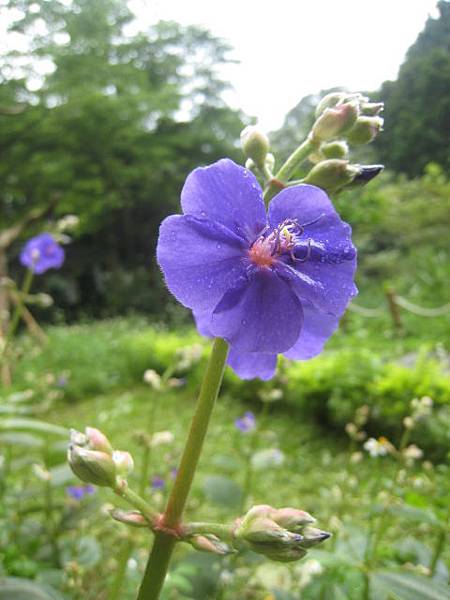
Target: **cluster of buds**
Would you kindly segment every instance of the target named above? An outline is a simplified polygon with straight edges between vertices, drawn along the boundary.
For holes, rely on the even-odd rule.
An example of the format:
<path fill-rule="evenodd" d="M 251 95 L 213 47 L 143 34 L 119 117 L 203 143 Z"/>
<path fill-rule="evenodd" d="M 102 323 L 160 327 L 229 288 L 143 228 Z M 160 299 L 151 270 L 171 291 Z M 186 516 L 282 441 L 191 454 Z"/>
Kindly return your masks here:
<path fill-rule="evenodd" d="M 68 451 L 68 462 L 74 474 L 84 482 L 100 486 L 109 487 L 117 491 L 126 484 L 127 476 L 133 471 L 133 460 L 129 452 L 114 450 L 106 436 L 96 428 L 87 427 L 84 434 L 75 430 L 71 431 L 70 443 Z"/>
<path fill-rule="evenodd" d="M 287 562 L 299 560 L 305 556 L 308 549 L 329 538 L 331 534 L 311 526 L 316 521 L 311 515 L 304 511 L 291 508 L 275 509 L 268 505 L 259 505 L 253 507 L 243 518 L 239 520 L 234 532 L 235 540 L 242 543 L 253 551 L 276 561 Z"/>
<path fill-rule="evenodd" d="M 379 116 L 384 107 L 383 103 L 373 103 L 366 97 L 359 93 L 334 92 L 325 96 L 318 105 L 316 111 L 316 120 L 311 131 L 311 137 L 318 142 L 326 142 L 337 139 L 343 139 L 354 145 L 363 145 L 371 142 L 382 129 L 383 119 Z"/>
<path fill-rule="evenodd" d="M 309 137 L 316 149 L 310 156 L 310 160 L 316 164 L 303 181 L 312 185 L 317 185 L 332 194 L 341 191 L 344 187 L 364 185 L 380 173 L 384 167 L 380 165 L 367 165 L 351 164 L 348 159 L 349 151 L 349 145 L 363 145 L 371 142 L 382 129 L 383 120 L 379 115 L 383 108 L 383 103 L 371 103 L 368 98 L 358 93 L 337 92 L 326 95 L 319 104 L 316 110 L 316 120 L 313 126 Z"/>

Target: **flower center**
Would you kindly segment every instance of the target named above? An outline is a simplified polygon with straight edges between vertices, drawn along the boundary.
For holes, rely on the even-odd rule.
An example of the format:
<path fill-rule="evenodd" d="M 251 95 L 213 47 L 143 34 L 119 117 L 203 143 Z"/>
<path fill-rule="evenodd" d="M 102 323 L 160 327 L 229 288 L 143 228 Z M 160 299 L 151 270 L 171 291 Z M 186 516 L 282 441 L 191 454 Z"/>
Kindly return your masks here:
<path fill-rule="evenodd" d="M 288 219 L 286 220 L 276 228 L 272 230 L 265 230 L 255 241 L 252 245 L 249 251 L 250 260 L 255 264 L 261 267 L 270 267 L 280 255 L 289 254 L 293 260 L 296 260 L 293 253 L 296 245 L 299 241 L 304 229 L 297 221 Z"/>

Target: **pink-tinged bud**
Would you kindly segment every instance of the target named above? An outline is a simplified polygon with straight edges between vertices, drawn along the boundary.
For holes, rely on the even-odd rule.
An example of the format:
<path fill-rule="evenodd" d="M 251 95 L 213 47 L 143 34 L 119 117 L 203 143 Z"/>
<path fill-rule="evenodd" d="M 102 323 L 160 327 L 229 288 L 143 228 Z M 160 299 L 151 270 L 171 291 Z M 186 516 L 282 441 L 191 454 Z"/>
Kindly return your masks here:
<path fill-rule="evenodd" d="M 196 535 L 192 537 L 187 540 L 190 545 L 197 550 L 205 552 L 212 553 L 218 555 L 226 555 L 235 552 L 232 548 L 215 536 L 211 534 L 206 534 L 202 535 Z"/>
<path fill-rule="evenodd" d="M 294 533 L 300 531 L 305 526 L 316 522 L 316 520 L 308 513 L 304 511 L 291 508 L 282 508 L 284 509 L 273 510 L 272 517 L 275 522 L 282 527 Z"/>
<path fill-rule="evenodd" d="M 68 452 L 68 462 L 74 474 L 81 480 L 95 485 L 107 487 L 114 487 L 116 478 L 116 469 L 113 461 L 110 455 L 104 452 L 86 449 L 76 445 L 71 445 Z"/>
<path fill-rule="evenodd" d="M 114 463 L 116 470 L 117 475 L 121 477 L 125 478 L 133 471 L 134 467 L 134 462 L 132 457 L 130 453 L 125 451 L 114 451 L 112 455 L 112 459 Z"/>
<path fill-rule="evenodd" d="M 349 143 L 353 145 L 362 145 L 370 143 L 378 134 L 382 129 L 384 121 L 381 117 L 377 116 L 369 117 L 371 116 L 361 116 L 356 121 L 352 128 L 346 133 L 346 138 Z"/>
<path fill-rule="evenodd" d="M 366 184 L 383 170 L 383 165 L 370 165 L 366 166 L 360 165 L 351 165 L 348 161 L 336 159 L 330 159 L 321 162 L 314 166 L 304 179 L 303 182 L 319 187 L 330 193 L 335 193 L 350 185 L 354 186 Z"/>
<path fill-rule="evenodd" d="M 266 159 L 270 146 L 267 136 L 256 126 L 248 126 L 241 132 L 240 136 L 241 144 L 244 155 L 247 159 L 251 159 L 259 168 L 263 168 L 265 164 Z"/>
<path fill-rule="evenodd" d="M 313 140 L 326 141 L 331 140 L 341 135 L 350 129 L 355 123 L 359 115 L 359 109 L 356 102 L 349 102 L 335 106 L 334 108 L 327 108 L 318 118 L 312 128 L 312 136 Z"/>
<path fill-rule="evenodd" d="M 133 511 L 135 510 L 128 511 L 117 509 L 110 510 L 110 514 L 113 519 L 117 521 L 125 524 L 131 526 L 139 528 L 149 528 L 150 526 L 149 522 L 145 518 L 139 511 Z"/>
<path fill-rule="evenodd" d="M 95 428 L 90 427 L 86 427 L 85 433 L 89 447 L 93 450 L 101 451 L 106 453 L 112 455 L 113 449 L 109 441 L 105 435 L 99 430 Z"/>
<path fill-rule="evenodd" d="M 346 98 L 348 94 L 345 92 L 332 92 L 323 97 L 316 108 L 315 115 L 317 119 L 326 109 L 335 107 L 337 105 L 343 103 Z"/>
<path fill-rule="evenodd" d="M 302 541 L 300 542 L 300 546 L 305 549 L 312 547 L 322 542 L 331 537 L 331 533 L 326 532 L 314 527 L 308 526 L 304 528 L 302 533 L 303 537 Z"/>

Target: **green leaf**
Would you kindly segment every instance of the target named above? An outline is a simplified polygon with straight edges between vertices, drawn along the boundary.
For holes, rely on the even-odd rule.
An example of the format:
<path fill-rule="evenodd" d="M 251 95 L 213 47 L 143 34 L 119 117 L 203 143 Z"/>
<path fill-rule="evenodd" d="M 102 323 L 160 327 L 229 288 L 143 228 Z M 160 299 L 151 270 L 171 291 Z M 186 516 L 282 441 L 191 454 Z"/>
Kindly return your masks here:
<path fill-rule="evenodd" d="M 0 600 L 63 600 L 63 596 L 51 588 L 26 579 L 11 577 L 4 578 L 0 578 Z"/>
<path fill-rule="evenodd" d="M 24 431 L 37 433 L 45 435 L 55 435 L 68 437 L 69 433 L 69 430 L 63 427 L 42 421 L 29 418 L 11 418 L 9 419 L 0 419 L 0 431 Z"/>
<path fill-rule="evenodd" d="M 242 497 L 242 488 L 232 480 L 226 477 L 220 476 L 206 476 L 203 483 L 204 492 L 208 499 L 216 504 L 232 508 L 237 508 L 240 506 Z"/>
<path fill-rule="evenodd" d="M 446 600 L 450 599 L 450 592 L 448 587 L 428 577 L 422 577 L 413 573 L 397 571 L 382 570 L 371 573 L 371 587 L 373 600 L 380 600 L 387 598 L 397 600 Z"/>

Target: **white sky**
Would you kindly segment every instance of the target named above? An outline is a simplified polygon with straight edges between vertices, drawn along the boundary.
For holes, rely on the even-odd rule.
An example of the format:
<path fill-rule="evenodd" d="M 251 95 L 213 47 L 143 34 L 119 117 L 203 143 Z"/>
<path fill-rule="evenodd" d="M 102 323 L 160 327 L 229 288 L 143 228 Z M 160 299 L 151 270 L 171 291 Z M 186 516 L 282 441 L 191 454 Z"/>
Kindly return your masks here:
<path fill-rule="evenodd" d="M 226 94 L 226 101 L 232 106 L 240 108 L 249 115 L 256 117 L 263 128 L 269 131 L 280 127 L 285 116 L 305 95 L 335 86 L 343 86 L 354 91 L 377 89 L 385 79 L 395 79 L 406 52 L 424 26 L 427 16 L 437 16 L 436 0 L 267 0 L 129 0 L 128 4 L 138 17 L 136 29 L 144 30 L 159 19 L 174 20 L 182 24 L 203 25 L 215 35 L 226 39 L 234 48 L 233 58 L 238 60 L 240 64 L 227 66 L 222 75 L 233 85 L 234 91 Z M 4 35 L 8 20 L 0 17 L 0 52 L 15 37 Z"/>
<path fill-rule="evenodd" d="M 394 79 L 408 49 L 422 29 L 429 14 L 437 17 L 436 0 L 267 0 L 130 0 L 129 5 L 138 16 L 141 30 L 158 19 L 170 19 L 185 24 L 203 24 L 213 33 L 228 40 L 235 49 L 234 56 L 241 64 L 227 69 L 226 74 L 235 89 L 234 93 L 227 95 L 227 100 L 231 105 L 242 108 L 247 114 L 257 117 L 263 128 L 273 130 L 280 126 L 287 112 L 305 95 L 337 85 L 344 86 L 355 91 L 377 89 L 385 79 Z"/>

